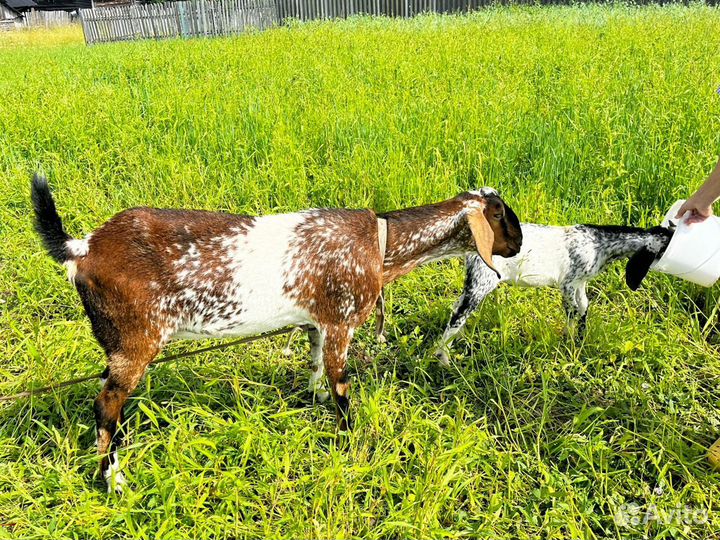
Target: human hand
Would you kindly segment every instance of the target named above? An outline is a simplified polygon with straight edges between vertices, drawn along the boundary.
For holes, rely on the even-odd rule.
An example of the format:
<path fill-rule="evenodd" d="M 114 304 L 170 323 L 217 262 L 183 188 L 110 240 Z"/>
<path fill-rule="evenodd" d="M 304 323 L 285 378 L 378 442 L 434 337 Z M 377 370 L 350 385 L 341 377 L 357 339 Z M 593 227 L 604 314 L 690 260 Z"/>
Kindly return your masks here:
<path fill-rule="evenodd" d="M 687 212 L 690 212 L 690 215 L 685 222 L 689 225 L 695 223 L 701 222 L 713 215 L 712 206 L 705 201 L 697 200 L 696 197 L 690 197 L 681 207 L 678 211 L 675 217 L 677 219 L 682 219 Z"/>

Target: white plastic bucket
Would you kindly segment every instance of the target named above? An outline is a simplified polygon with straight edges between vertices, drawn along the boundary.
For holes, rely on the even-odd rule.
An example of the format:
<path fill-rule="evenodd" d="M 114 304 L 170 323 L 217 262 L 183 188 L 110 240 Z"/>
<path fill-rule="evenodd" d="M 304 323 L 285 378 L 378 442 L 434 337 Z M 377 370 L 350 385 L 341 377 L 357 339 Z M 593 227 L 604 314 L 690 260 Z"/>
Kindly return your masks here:
<path fill-rule="evenodd" d="M 679 219 L 675 218 L 676 213 L 685 201 L 679 199 L 666 215 L 662 225 L 666 227 L 677 224 L 674 234 L 666 250 L 660 260 L 653 264 L 652 269 L 658 271 L 674 275 L 691 282 L 707 287 L 712 286 L 720 277 L 720 219 L 714 215 L 701 222 L 687 225 L 686 220 L 690 213 Z"/>

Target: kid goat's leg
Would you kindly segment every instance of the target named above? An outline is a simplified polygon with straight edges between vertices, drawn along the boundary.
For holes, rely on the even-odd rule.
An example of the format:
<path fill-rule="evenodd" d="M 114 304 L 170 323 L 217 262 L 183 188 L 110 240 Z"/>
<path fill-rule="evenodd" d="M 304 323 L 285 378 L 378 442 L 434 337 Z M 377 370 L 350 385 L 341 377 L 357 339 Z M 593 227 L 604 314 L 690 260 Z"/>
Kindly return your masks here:
<path fill-rule="evenodd" d="M 494 272 L 490 270 L 480 258 L 475 256 L 468 256 L 466 260 L 466 275 L 462 294 L 454 306 L 453 312 L 435 353 L 442 365 L 449 365 L 449 353 L 452 342 L 457 334 L 462 330 L 470 316 L 478 307 L 484 298 L 497 288 L 499 282 Z"/>
<path fill-rule="evenodd" d="M 348 429 L 350 425 L 349 406 L 349 389 L 350 385 L 347 376 L 346 364 L 348 348 L 353 331 L 350 327 L 342 325 L 335 325 L 326 328 L 323 346 L 323 357 L 325 368 L 335 403 L 339 429 L 343 431 Z"/>
<path fill-rule="evenodd" d="M 576 304 L 578 308 L 578 313 L 577 334 L 579 339 L 583 339 L 586 331 L 587 315 L 587 311 L 589 303 L 587 296 L 586 289 L 587 282 L 583 282 L 576 290 Z"/>
<path fill-rule="evenodd" d="M 588 305 L 588 301 L 586 293 L 586 282 L 563 285 L 561 289 L 563 300 L 563 304 L 568 320 L 568 331 L 573 333 L 575 338 L 579 340 L 583 338 L 586 328 L 586 318 Z"/>
<path fill-rule="evenodd" d="M 125 402 L 137 385 L 145 371 L 146 367 L 153 359 L 159 350 L 158 346 L 149 346 L 145 348 L 125 350 L 113 353 L 109 357 L 109 374 L 101 392 L 94 402 L 94 409 L 96 421 L 98 453 L 101 457 L 100 471 L 103 477 L 108 483 L 108 492 L 115 491 L 121 494 L 124 478 L 120 470 L 117 449 L 121 442 L 121 437 L 117 430 L 118 423 L 122 421 L 122 413 Z"/>

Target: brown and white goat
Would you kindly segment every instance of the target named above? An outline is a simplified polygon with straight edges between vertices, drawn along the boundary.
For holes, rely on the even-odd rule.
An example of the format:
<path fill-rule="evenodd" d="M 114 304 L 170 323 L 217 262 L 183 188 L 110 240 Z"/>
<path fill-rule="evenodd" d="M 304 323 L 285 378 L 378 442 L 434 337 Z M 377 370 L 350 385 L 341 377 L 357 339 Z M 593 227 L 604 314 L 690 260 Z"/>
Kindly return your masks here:
<path fill-rule="evenodd" d="M 119 469 L 117 425 L 122 419 L 122 407 L 159 351 L 171 339 L 221 338 L 257 334 L 290 325 L 309 326 L 315 365 L 313 380 L 317 382 L 326 371 L 341 430 L 347 428 L 349 419 L 348 382 L 345 368 L 348 346 L 355 330 L 367 320 L 384 285 L 426 262 L 476 251 L 492 268 L 492 255 L 513 256 L 520 250 L 522 237 L 518 219 L 492 188 L 464 193 L 444 202 L 377 215 L 372 210 L 323 209 L 259 217 L 200 211 L 135 208 L 120 212 L 83 240 L 72 239 L 64 230 L 46 180 L 36 175 L 31 186 L 37 230 L 51 256 L 64 266 L 77 289 L 97 339 L 108 358 L 107 380 L 94 405 L 102 476 L 119 492 L 124 481 Z M 380 229 L 387 232 L 385 255 L 381 255 Z"/>

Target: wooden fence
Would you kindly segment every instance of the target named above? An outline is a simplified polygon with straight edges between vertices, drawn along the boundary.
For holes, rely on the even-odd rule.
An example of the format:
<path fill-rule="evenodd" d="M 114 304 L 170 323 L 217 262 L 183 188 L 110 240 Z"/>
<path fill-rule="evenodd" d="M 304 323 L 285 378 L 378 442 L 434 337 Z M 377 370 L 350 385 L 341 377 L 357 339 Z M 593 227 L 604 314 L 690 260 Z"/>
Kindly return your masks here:
<path fill-rule="evenodd" d="M 30 10 L 23 14 L 23 26 L 40 27 L 50 27 L 66 25 L 79 22 L 78 21 L 77 15 L 64 11 L 46 11 Z"/>
<path fill-rule="evenodd" d="M 493 0 L 277 0 L 278 18 L 281 22 L 288 18 L 292 18 L 304 21 L 319 19 L 342 18 L 362 14 L 378 16 L 399 17 L 412 17 L 425 12 L 440 13 L 466 12 L 491 4 Z"/>
<path fill-rule="evenodd" d="M 124 5 L 80 10 L 80 16 L 87 44 L 148 38 L 157 39 L 162 38 L 230 35 L 240 33 L 252 27 L 261 30 L 283 24 L 289 19 L 304 21 L 320 19 L 342 18 L 361 14 L 394 17 L 412 17 L 424 12 L 441 13 L 467 12 L 495 3 L 504 3 L 511 1 L 518 3 L 561 4 L 573 3 L 578 0 L 184 0 L 159 3 Z M 673 0 L 635 0 L 639 4 L 656 2 L 661 4 Z M 706 0 L 708 4 L 719 0 Z"/>
<path fill-rule="evenodd" d="M 307 21 L 318 19 L 342 18 L 362 14 L 395 17 L 411 17 L 424 12 L 446 13 L 472 10 L 491 3 L 492 0 L 188 0 L 148 4 L 140 4 L 79 10 L 86 41 L 88 44 L 148 38 L 156 39 L 163 38 L 230 35 L 240 33 L 251 27 L 260 30 L 282 24 L 288 19 Z"/>
<path fill-rule="evenodd" d="M 80 17 L 85 37 L 86 43 L 97 43 L 148 38 L 157 39 L 163 38 L 213 36 L 237 34 L 243 32 L 252 27 L 260 30 L 268 28 L 278 23 L 276 4 L 274 0 L 188 0 L 179 2 L 167 2 L 154 4 L 130 5 L 80 10 Z"/>
<path fill-rule="evenodd" d="M 0 31 L 5 30 L 17 30 L 32 27 L 46 27 L 46 28 L 71 24 L 79 23 L 79 18 L 76 12 L 72 13 L 64 11 L 46 11 L 30 10 L 23 13 L 7 10 L 0 3 Z"/>

